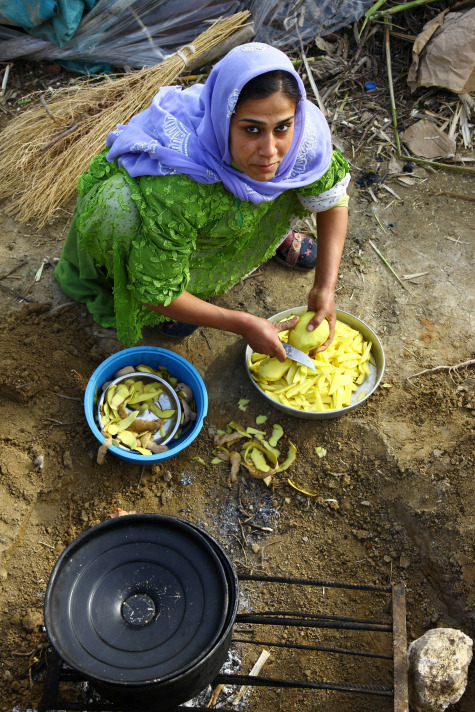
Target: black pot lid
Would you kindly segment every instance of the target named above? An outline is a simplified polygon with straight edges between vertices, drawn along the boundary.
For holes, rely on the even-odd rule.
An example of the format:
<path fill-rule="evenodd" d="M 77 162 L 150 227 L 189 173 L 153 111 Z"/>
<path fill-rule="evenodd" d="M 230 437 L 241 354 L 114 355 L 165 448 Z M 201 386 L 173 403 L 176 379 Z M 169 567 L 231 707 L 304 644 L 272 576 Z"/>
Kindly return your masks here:
<path fill-rule="evenodd" d="M 123 516 L 103 522 L 82 534 L 65 549 L 55 565 L 48 584 L 45 600 L 45 626 L 52 645 L 64 661 L 87 676 L 102 681 L 126 685 L 153 683 L 173 678 L 197 664 L 220 638 L 228 614 L 230 581 L 226 574 L 215 547 L 203 532 L 179 518 L 147 514 Z"/>

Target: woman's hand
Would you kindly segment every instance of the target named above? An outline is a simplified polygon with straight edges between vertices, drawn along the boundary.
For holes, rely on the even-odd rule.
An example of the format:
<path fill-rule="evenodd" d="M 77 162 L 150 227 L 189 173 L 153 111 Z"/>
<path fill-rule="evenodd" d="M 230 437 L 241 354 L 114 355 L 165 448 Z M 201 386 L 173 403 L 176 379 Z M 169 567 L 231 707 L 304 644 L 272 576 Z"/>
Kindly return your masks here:
<path fill-rule="evenodd" d="M 317 353 L 325 350 L 330 344 L 334 337 L 336 322 L 336 316 L 334 292 L 346 233 L 348 212 L 346 207 L 335 207 L 317 214 L 317 231 L 318 235 L 317 256 L 314 284 L 308 295 L 308 310 L 316 312 L 315 316 L 309 323 L 307 328 L 311 327 L 315 328 L 326 318 L 330 328 L 330 333 L 326 342 L 311 353 Z"/>
<path fill-rule="evenodd" d="M 287 357 L 278 336 L 279 332 L 289 329 L 297 323 L 298 317 L 286 321 L 278 324 L 244 312 L 222 308 L 204 301 L 185 291 L 167 306 L 146 304 L 147 307 L 172 319 L 192 324 L 225 330 L 243 337 L 248 344 L 254 351 L 274 357 L 283 362 Z"/>
<path fill-rule="evenodd" d="M 312 351 L 312 353 L 317 353 L 325 350 L 330 344 L 334 338 L 336 322 L 336 315 L 334 293 L 332 289 L 321 289 L 315 286 L 309 291 L 308 302 L 308 311 L 315 311 L 315 315 L 309 323 L 307 327 L 311 326 L 315 328 L 326 318 L 330 328 L 329 336 L 325 343 L 318 348 Z"/>
<path fill-rule="evenodd" d="M 248 315 L 251 316 L 246 325 L 246 329 L 240 333 L 253 351 L 273 357 L 282 362 L 287 358 L 286 354 L 278 335 L 282 331 L 292 328 L 298 321 L 299 317 L 295 317 L 280 323 L 274 323 L 262 318 Z"/>

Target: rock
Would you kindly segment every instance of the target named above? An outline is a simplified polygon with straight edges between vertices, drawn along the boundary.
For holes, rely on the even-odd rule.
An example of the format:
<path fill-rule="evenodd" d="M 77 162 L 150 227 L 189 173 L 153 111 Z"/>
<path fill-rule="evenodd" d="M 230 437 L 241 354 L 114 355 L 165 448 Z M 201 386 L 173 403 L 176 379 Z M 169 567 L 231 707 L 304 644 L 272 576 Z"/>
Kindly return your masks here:
<path fill-rule="evenodd" d="M 73 467 L 73 462 L 72 457 L 70 451 L 66 450 L 63 454 L 63 463 L 65 467 L 69 469 Z"/>
<path fill-rule="evenodd" d="M 28 611 L 22 620 L 22 624 L 25 629 L 29 632 L 33 631 L 43 624 L 43 618 L 42 614 L 36 611 Z"/>
<path fill-rule="evenodd" d="M 35 467 L 40 472 L 44 465 L 44 456 L 41 454 L 37 454 L 33 461 L 34 468 Z"/>
<path fill-rule="evenodd" d="M 1 569 L 0 570 L 0 581 L 4 581 L 7 579 L 8 575 L 7 570 L 3 568 Z"/>
<path fill-rule="evenodd" d="M 406 569 L 410 566 L 411 563 L 410 560 L 407 556 L 403 555 L 400 556 L 399 564 L 401 568 Z"/>
<path fill-rule="evenodd" d="M 468 668 L 472 658 L 473 640 L 461 631 L 449 628 L 439 628 L 427 631 L 424 635 L 410 644 L 408 653 L 409 702 L 415 712 L 443 712 L 448 706 L 456 703 L 463 696 L 467 683 Z"/>
<path fill-rule="evenodd" d="M 353 529 L 352 532 L 355 537 L 360 541 L 368 539 L 372 537 L 372 533 L 366 530 L 359 530 Z"/>
<path fill-rule="evenodd" d="M 260 552 L 260 548 L 258 544 L 253 542 L 251 546 L 254 553 L 257 554 Z"/>

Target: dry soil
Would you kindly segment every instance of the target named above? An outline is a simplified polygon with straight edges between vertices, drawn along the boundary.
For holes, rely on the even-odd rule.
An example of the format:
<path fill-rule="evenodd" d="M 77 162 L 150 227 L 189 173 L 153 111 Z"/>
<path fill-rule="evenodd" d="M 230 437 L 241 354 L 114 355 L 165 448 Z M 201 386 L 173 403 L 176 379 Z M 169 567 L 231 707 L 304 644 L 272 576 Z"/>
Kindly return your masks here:
<path fill-rule="evenodd" d="M 378 204 L 352 180 L 349 230 L 337 288 L 337 307 L 363 319 L 381 338 L 387 360 L 383 384 L 367 403 L 343 417 L 331 420 L 294 419 L 268 406 L 249 381 L 244 366 L 244 341 L 227 333 L 202 328 L 181 344 L 148 330 L 140 343 L 168 348 L 187 358 L 200 371 L 208 390 L 210 408 L 200 435 L 185 452 L 161 465 L 142 469 L 109 455 L 103 467 L 96 464 L 97 443 L 86 422 L 81 401 L 86 383 L 99 362 L 122 348 L 114 333 L 96 326 L 85 308 L 64 297 L 52 276 L 51 262 L 60 254 L 71 213 L 42 230 L 1 217 L 0 260 L 2 275 L 15 270 L 0 283 L 31 301 L 1 290 L 0 567 L 1 710 L 35 708 L 41 695 L 43 678 L 35 676 L 46 642 L 41 610 L 51 568 L 64 548 L 84 530 L 108 518 L 112 508 L 175 515 L 203 526 L 223 545 L 240 573 L 261 573 L 383 585 L 401 581 L 406 585 L 408 643 L 433 627 L 456 627 L 473 637 L 475 620 L 473 409 L 475 405 L 474 368 L 446 369 L 473 358 L 473 203 L 443 193 L 471 194 L 473 179 L 457 174 L 419 172 L 415 186 L 401 185 L 396 176 L 389 183 L 401 199 L 380 192 Z M 229 488 L 226 465 L 211 465 L 214 430 L 234 420 L 253 427 L 258 414 L 268 415 L 268 428 L 278 422 L 297 447 L 297 462 L 269 488 L 242 470 L 237 484 Z M 360 598 L 327 588 L 298 590 L 242 583 L 242 610 L 304 609 L 375 618 L 385 617 L 383 598 L 374 595 Z M 312 277 L 270 262 L 215 302 L 266 317 L 290 307 L 305 304 Z M 263 673 L 277 678 L 284 670 L 299 679 L 391 684 L 391 669 L 382 665 L 380 679 L 356 659 L 320 653 L 291 655 L 275 647 Z M 380 711 L 392 709 L 389 699 L 340 693 L 256 690 L 245 697 L 242 708 L 262 712 L 278 710 Z M 345 640 L 318 632 L 297 637 L 298 642 L 353 646 L 361 650 L 388 650 L 379 634 L 348 634 Z M 236 646 L 233 670 L 248 672 L 259 655 L 260 646 Z M 475 684 L 472 667 L 468 688 L 453 712 L 474 712 Z M 371 239 L 401 278 L 418 274 L 400 284 L 369 243 Z M 287 475 L 316 498 L 301 495 L 287 485 Z M 367 156 L 364 171 L 385 170 L 385 166 Z M 413 374 L 439 366 L 446 368 L 408 380 Z M 250 399 L 245 413 L 237 407 L 240 398 Z M 316 455 L 316 446 L 327 449 L 324 458 Z M 46 257 L 41 277 L 37 272 Z"/>

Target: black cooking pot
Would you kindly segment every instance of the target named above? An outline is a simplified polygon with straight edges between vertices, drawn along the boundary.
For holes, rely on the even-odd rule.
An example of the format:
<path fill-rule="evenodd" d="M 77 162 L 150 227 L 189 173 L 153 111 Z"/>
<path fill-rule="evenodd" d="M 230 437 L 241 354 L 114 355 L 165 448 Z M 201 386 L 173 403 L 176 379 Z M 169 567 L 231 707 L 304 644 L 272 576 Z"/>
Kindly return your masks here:
<path fill-rule="evenodd" d="M 92 686 L 106 698 L 142 710 L 159 708 L 161 712 L 167 712 L 201 692 L 214 678 L 226 660 L 238 604 L 238 586 L 236 574 L 224 551 L 212 537 L 195 525 L 174 517 L 145 514 L 124 516 L 106 521 L 86 531 L 66 548 L 55 565 L 47 587 L 44 609 L 46 629 L 51 643 L 61 658 L 91 682 Z"/>

